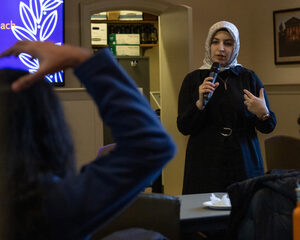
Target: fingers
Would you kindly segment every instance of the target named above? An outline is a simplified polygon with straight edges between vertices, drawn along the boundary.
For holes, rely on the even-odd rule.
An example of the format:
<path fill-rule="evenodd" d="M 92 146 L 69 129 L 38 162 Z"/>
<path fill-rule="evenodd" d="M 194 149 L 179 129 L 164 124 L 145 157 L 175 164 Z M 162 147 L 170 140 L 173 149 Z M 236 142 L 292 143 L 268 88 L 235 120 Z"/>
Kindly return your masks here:
<path fill-rule="evenodd" d="M 249 101 L 250 100 L 252 99 L 253 100 L 257 98 L 255 95 L 254 95 L 249 91 L 245 89 L 243 90 L 245 94 L 244 95 L 244 99 Z M 259 93 L 259 97 L 260 99 L 264 99 L 264 88 L 261 88 Z"/>
<path fill-rule="evenodd" d="M 243 90 L 245 94 L 244 93 L 244 97 L 246 95 L 248 96 L 246 97 L 253 98 L 255 97 L 251 92 L 246 89 Z"/>
<path fill-rule="evenodd" d="M 249 91 L 245 89 L 243 90 L 245 94 L 244 95 L 244 103 L 247 107 L 249 111 L 250 104 L 251 105 L 252 104 L 256 97 Z"/>
<path fill-rule="evenodd" d="M 202 85 L 204 86 L 200 86 L 200 91 L 203 92 L 213 92 L 215 88 L 213 87 L 215 86 L 207 85 Z"/>
<path fill-rule="evenodd" d="M 58 46 L 53 43 L 49 42 L 29 41 L 19 41 L 9 49 L 0 54 L 0 57 L 4 57 L 12 55 L 17 56 L 22 53 L 28 53 L 34 60 L 34 58 L 38 59 L 40 68 L 35 74 L 30 74 L 22 77 L 13 83 L 12 87 L 12 91 L 20 91 L 28 87 L 33 83 L 44 78 L 45 75 L 54 73 L 64 69 L 77 66 L 91 57 L 92 54 L 88 50 L 73 46 L 68 45 Z"/>
<path fill-rule="evenodd" d="M 244 103 L 248 110 L 250 112 L 254 114 L 259 118 L 266 113 L 268 113 L 269 112 L 265 102 L 264 95 L 264 90 L 262 87 L 259 92 L 259 97 L 257 97 L 248 91 L 249 90 L 244 89 Z"/>
<path fill-rule="evenodd" d="M 264 99 L 264 88 L 261 88 L 259 94 L 259 98 Z"/>
<path fill-rule="evenodd" d="M 212 78 L 213 77 L 209 77 L 205 78 L 203 82 L 199 87 L 199 93 L 213 93 L 215 90 L 219 85 L 219 83 L 218 82 L 214 84 L 211 82 Z"/>
<path fill-rule="evenodd" d="M 29 41 L 25 40 L 23 41 L 19 41 L 10 48 L 6 50 L 0 54 L 0 58 L 10 56 L 17 56 L 25 50 L 27 45 Z"/>
<path fill-rule="evenodd" d="M 11 56 L 18 56 L 21 52 L 16 50 L 13 46 L 12 48 L 10 48 L 6 50 L 0 54 L 0 58 Z"/>
<path fill-rule="evenodd" d="M 252 99 L 246 94 L 244 94 L 244 100 L 246 101 L 250 101 Z"/>
<path fill-rule="evenodd" d="M 18 92 L 26 89 L 35 82 L 36 82 L 43 78 L 44 74 L 41 73 L 41 72 L 37 72 L 34 74 L 28 74 L 21 77 L 13 83 L 11 87 L 13 91 Z"/>
<path fill-rule="evenodd" d="M 32 58 L 34 58 L 33 54 L 34 50 L 31 46 L 36 43 L 26 40 L 22 41 L 19 41 L 16 43 L 10 48 L 6 50 L 0 54 L 0 58 L 4 57 L 13 56 L 17 56 L 23 52 L 30 53 L 31 56 L 32 54 Z M 21 77 L 13 83 L 11 87 L 13 91 L 19 91 L 23 90 L 27 88 L 33 83 L 38 80 L 42 78 L 41 70 L 36 73 L 34 74 L 28 74 Z"/>

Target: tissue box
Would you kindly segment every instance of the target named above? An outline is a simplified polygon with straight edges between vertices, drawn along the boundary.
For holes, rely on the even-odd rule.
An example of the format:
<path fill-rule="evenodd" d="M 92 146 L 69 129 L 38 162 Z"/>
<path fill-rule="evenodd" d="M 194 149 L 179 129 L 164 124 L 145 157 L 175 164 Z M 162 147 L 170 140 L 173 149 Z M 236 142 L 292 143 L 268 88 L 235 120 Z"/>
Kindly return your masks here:
<path fill-rule="evenodd" d="M 140 35 L 138 34 L 110 34 L 109 37 L 109 45 L 129 44 L 139 45 L 140 43 Z"/>
<path fill-rule="evenodd" d="M 94 45 L 107 45 L 107 24 L 105 23 L 91 23 L 91 44 Z"/>
<path fill-rule="evenodd" d="M 107 13 L 105 12 L 99 12 L 101 13 L 94 14 L 91 16 L 91 20 L 107 20 Z"/>
<path fill-rule="evenodd" d="M 110 48 L 115 56 L 140 56 L 140 46 L 138 45 L 110 45 Z"/>
<path fill-rule="evenodd" d="M 120 20 L 143 20 L 143 12 L 139 11 L 120 11 Z"/>

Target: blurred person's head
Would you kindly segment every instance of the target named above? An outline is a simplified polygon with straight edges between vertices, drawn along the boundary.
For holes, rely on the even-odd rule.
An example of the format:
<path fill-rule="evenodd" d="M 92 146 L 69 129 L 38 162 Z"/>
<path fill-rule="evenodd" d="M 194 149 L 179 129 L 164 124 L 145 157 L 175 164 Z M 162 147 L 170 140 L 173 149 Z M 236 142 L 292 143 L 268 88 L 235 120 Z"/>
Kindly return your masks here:
<path fill-rule="evenodd" d="M 43 212 L 42 211 L 41 200 L 46 191 L 47 182 L 51 182 L 72 174 L 75 170 L 73 143 L 64 116 L 63 110 L 59 100 L 52 88 L 46 81 L 39 81 L 23 91 L 19 92 L 12 92 L 10 86 L 17 78 L 29 73 L 21 70 L 5 69 L 0 70 L 1 92 L 1 100 L 4 100 L 5 106 L 5 115 L 0 118 L 5 118 L 4 133 L 5 131 L 5 157 L 2 158 L 3 172 L 6 179 L 6 188 L 8 192 L 10 208 L 9 214 L 13 232 L 9 239 L 27 239 L 29 235 L 33 239 L 47 239 L 47 234 L 41 232 L 45 225 Z"/>

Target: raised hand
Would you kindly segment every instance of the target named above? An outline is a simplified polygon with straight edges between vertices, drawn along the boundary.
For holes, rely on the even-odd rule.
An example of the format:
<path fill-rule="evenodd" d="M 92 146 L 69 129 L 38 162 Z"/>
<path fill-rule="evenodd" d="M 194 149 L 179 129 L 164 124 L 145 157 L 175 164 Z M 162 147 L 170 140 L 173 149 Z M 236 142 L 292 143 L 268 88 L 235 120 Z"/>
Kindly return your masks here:
<path fill-rule="evenodd" d="M 259 93 L 259 97 L 254 96 L 252 93 L 245 89 L 243 90 L 245 94 L 244 95 L 244 103 L 247 107 L 248 111 L 249 111 L 254 114 L 259 118 L 263 118 L 261 117 L 269 113 L 269 111 L 266 105 L 266 104 L 264 96 L 264 90 L 265 89 L 261 88 Z"/>
<path fill-rule="evenodd" d="M 40 67 L 36 73 L 32 74 L 25 75 L 17 80 L 12 84 L 12 91 L 20 91 L 27 88 L 33 83 L 44 78 L 45 75 L 57 72 L 66 69 L 70 67 L 75 67 L 90 57 L 91 53 L 87 50 L 82 48 L 68 45 L 59 46 L 54 44 L 50 42 L 28 41 L 19 41 L 14 45 L 10 48 L 0 54 L 0 58 L 13 55 L 13 56 L 17 56 L 21 53 L 26 53 L 39 60 Z"/>

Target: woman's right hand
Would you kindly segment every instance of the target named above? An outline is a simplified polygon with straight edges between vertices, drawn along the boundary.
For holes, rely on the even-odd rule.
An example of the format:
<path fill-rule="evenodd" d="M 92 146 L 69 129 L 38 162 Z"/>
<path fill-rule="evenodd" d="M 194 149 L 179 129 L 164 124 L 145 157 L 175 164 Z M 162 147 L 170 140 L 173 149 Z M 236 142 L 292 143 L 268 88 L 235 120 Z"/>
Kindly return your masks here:
<path fill-rule="evenodd" d="M 219 86 L 219 82 L 213 83 L 212 84 L 213 77 L 206 77 L 203 82 L 199 87 L 198 90 L 199 94 L 199 98 L 196 103 L 196 105 L 199 110 L 203 110 L 204 106 L 204 94 L 207 93 L 213 93 L 218 86 Z"/>

